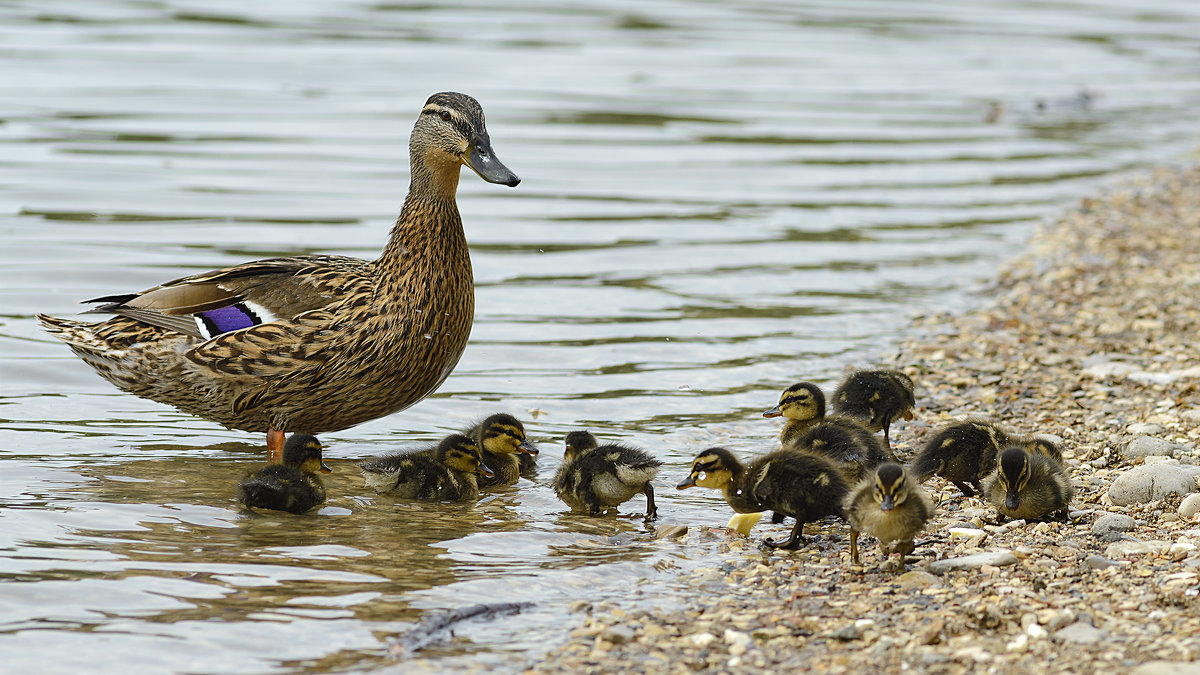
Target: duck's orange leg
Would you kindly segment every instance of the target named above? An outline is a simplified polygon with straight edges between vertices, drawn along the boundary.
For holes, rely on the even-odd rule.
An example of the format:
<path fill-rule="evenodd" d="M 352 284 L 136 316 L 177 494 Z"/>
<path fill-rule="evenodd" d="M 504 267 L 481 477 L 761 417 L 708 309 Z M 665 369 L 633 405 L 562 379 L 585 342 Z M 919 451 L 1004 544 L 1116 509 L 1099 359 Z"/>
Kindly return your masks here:
<path fill-rule="evenodd" d="M 285 432 L 272 428 L 267 433 L 268 463 L 282 463 L 283 459 L 283 450 L 286 438 Z"/>

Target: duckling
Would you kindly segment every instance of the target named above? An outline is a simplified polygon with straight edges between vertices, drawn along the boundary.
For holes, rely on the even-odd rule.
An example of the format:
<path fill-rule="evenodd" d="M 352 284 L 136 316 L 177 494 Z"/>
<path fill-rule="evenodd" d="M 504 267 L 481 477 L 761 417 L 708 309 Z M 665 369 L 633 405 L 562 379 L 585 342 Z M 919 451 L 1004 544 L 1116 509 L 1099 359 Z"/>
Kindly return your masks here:
<path fill-rule="evenodd" d="M 563 462 L 554 478 L 554 488 L 560 499 L 576 510 L 585 510 L 591 515 L 598 515 L 602 509 L 617 507 L 640 492 L 647 496 L 646 520 L 653 520 L 658 515 L 651 482 L 663 463 L 640 449 L 616 443 L 597 444 L 595 437 L 588 431 L 575 431 L 567 435 Z"/>
<path fill-rule="evenodd" d="M 764 417 L 785 416 L 787 421 L 780 435 L 781 442 L 785 448 L 803 450 L 826 456 L 838 464 L 848 484 L 857 484 L 871 469 L 884 462 L 894 459 L 875 435 L 856 420 L 843 416 L 825 416 L 825 396 L 816 384 L 801 381 L 789 387 L 783 394 L 777 406 L 763 413 Z"/>
<path fill-rule="evenodd" d="M 959 488 L 965 497 L 972 497 L 977 492 L 981 491 L 980 480 L 994 469 L 997 452 L 1009 442 L 1008 433 L 992 422 L 978 418 L 950 424 L 938 430 L 926 443 L 911 465 L 911 472 L 919 483 L 923 483 L 935 474 L 944 478 Z"/>
<path fill-rule="evenodd" d="M 521 466 L 517 454 L 538 455 L 538 449 L 526 439 L 524 427 L 514 416 L 504 413 L 497 413 L 486 418 L 463 433 L 472 438 L 480 450 L 485 464 L 493 471 L 494 475 L 479 481 L 479 486 L 504 485 L 511 485 L 516 483 L 522 475 Z"/>
<path fill-rule="evenodd" d="M 981 418 L 971 418 L 965 421 L 952 423 L 939 429 L 927 442 L 910 466 L 911 472 L 918 482 L 923 483 L 932 475 L 939 475 L 957 486 L 967 498 L 982 491 L 980 481 L 994 470 L 997 455 L 1004 447 L 1017 446 L 1061 462 L 1062 454 L 1057 445 L 1043 437 L 1018 435 L 989 420 Z"/>
<path fill-rule="evenodd" d="M 475 499 L 479 494 L 476 476 L 491 477 L 493 473 L 483 464 L 479 449 L 470 437 L 460 434 L 452 434 L 441 441 L 432 452 L 422 451 L 397 454 L 365 462 L 359 465 L 366 485 L 379 493 L 388 493 L 401 498 L 427 500 L 460 501 Z"/>
<path fill-rule="evenodd" d="M 883 431 L 885 444 L 891 448 L 889 430 L 891 423 L 902 418 L 906 420 L 913 419 L 912 409 L 915 404 L 913 381 L 906 374 L 895 370 L 858 370 L 846 376 L 835 390 L 832 403 L 833 413 L 857 419 L 872 432 Z"/>
<path fill-rule="evenodd" d="M 721 490 L 727 503 L 738 513 L 755 513 L 770 510 L 782 515 L 795 518 L 795 525 L 788 540 L 781 541 L 764 538 L 762 542 L 765 547 L 792 549 L 804 542 L 803 525 L 829 515 L 843 516 L 842 503 L 847 491 L 846 483 L 833 463 L 823 456 L 792 450 L 778 450 L 756 458 L 744 466 L 727 448 L 715 447 L 703 451 L 694 461 L 688 477 L 677 485 L 678 490 L 698 486 Z"/>
<path fill-rule="evenodd" d="M 881 553 L 888 557 L 893 553 L 900 553 L 899 568 L 903 568 L 905 555 L 913 550 L 913 539 L 923 528 L 933 513 L 933 505 L 926 492 L 912 481 L 902 466 L 890 462 L 881 465 L 846 497 L 844 509 L 851 526 L 850 549 L 852 564 L 859 564 L 857 540 L 860 531 L 878 538 Z"/>
<path fill-rule="evenodd" d="M 247 507 L 285 511 L 295 514 L 301 514 L 326 501 L 325 487 L 316 472 L 331 472 L 323 462 L 321 444 L 317 438 L 304 434 L 295 434 L 283 445 L 282 464 L 271 464 L 248 474 L 237 486 L 238 500 Z"/>
<path fill-rule="evenodd" d="M 1068 507 L 1073 494 L 1073 489 L 1062 466 L 1048 457 L 1041 454 L 1028 452 L 1018 447 L 1010 447 L 1000 452 L 997 470 L 987 480 L 984 489 L 988 499 L 996 508 L 1000 515 L 1014 519 L 1034 520 L 1049 516 L 1054 519 L 1065 521 L 1068 516 Z"/>

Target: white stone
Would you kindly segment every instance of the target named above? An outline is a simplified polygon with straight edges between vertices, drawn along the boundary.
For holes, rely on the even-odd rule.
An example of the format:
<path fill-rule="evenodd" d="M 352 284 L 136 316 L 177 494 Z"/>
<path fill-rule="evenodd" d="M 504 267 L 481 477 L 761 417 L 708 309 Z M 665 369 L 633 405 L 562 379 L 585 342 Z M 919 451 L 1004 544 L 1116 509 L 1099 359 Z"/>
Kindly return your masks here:
<path fill-rule="evenodd" d="M 1147 435 L 1139 435 L 1134 438 L 1121 450 L 1120 455 L 1128 459 L 1132 459 L 1157 455 L 1162 456 L 1173 457 L 1183 454 L 1191 454 L 1191 448 L 1183 445 Z"/>
<path fill-rule="evenodd" d="M 1162 425 L 1151 423 L 1139 422 L 1128 425 L 1126 428 L 1127 433 L 1140 436 L 1147 436 L 1161 433 L 1163 429 Z"/>
<path fill-rule="evenodd" d="M 1018 561 L 1012 550 L 1002 550 L 1000 551 L 991 551 L 962 557 L 939 560 L 931 562 L 928 567 L 929 571 L 934 574 L 941 575 L 953 570 L 964 570 L 977 569 L 986 565 L 999 567 L 1014 564 Z"/>
<path fill-rule="evenodd" d="M 711 633 L 705 632 L 690 635 L 690 640 L 694 646 L 702 649 L 706 647 L 716 640 L 716 636 Z"/>
<path fill-rule="evenodd" d="M 1090 624 L 1080 621 L 1065 627 L 1061 629 L 1054 634 L 1055 639 L 1062 642 L 1069 642 L 1077 644 L 1095 644 L 1107 636 L 1106 632 L 1096 628 Z"/>
<path fill-rule="evenodd" d="M 1158 540 L 1152 540 L 1144 542 L 1128 541 L 1113 542 L 1105 549 L 1105 556 L 1111 559 L 1150 554 L 1161 554 L 1169 551 L 1170 542 Z"/>
<path fill-rule="evenodd" d="M 1154 464 L 1139 466 L 1123 473 L 1114 479 L 1108 490 L 1108 495 L 1113 504 L 1121 506 L 1158 500 L 1172 494 L 1179 495 L 1186 495 L 1197 492 L 1197 484 L 1190 471 L 1179 465 L 1169 464 Z"/>
<path fill-rule="evenodd" d="M 1187 519 L 1191 519 L 1195 517 L 1197 513 L 1200 513 L 1200 493 L 1196 493 L 1187 496 L 1181 503 L 1178 509 L 1178 515 L 1182 518 Z"/>
<path fill-rule="evenodd" d="M 1101 517 L 1094 522 L 1092 526 L 1092 532 L 1098 536 L 1102 536 L 1114 532 L 1124 532 L 1132 530 L 1135 526 L 1135 522 L 1133 518 L 1127 515 L 1121 514 L 1108 514 Z"/>

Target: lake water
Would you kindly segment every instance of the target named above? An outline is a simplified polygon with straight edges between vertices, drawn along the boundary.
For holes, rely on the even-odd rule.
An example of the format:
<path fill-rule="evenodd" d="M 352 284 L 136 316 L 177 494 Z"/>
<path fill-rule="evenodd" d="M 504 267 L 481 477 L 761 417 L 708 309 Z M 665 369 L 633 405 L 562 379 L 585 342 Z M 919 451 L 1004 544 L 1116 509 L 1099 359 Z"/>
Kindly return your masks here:
<path fill-rule="evenodd" d="M 573 600 L 672 604 L 680 572 L 716 559 L 714 539 L 655 540 L 638 519 L 572 517 L 548 487 L 565 432 L 581 427 L 648 448 L 668 463 L 656 483 L 663 523 L 722 526 L 730 512 L 714 492 L 671 489 L 697 451 L 720 442 L 746 454 L 770 448 L 777 426 L 759 416 L 793 380 L 833 384 L 846 364 L 892 360 L 897 336 L 914 313 L 967 306 L 970 290 L 1021 249 L 1032 227 L 1111 177 L 1145 164 L 1193 158 L 1200 112 L 1200 6 L 1189 0 L 1063 2 L 759 1 L 460 2 L 16 0 L 0 6 L 0 421 L 0 661 L 11 672 L 78 673 L 110 666 L 126 673 L 519 670 L 562 639 L 579 618 L 566 609 Z M 263 457 L 261 440 L 116 391 L 34 326 L 35 312 L 71 316 L 82 298 L 143 289 L 170 278 L 263 257 L 323 252 L 372 258 L 378 253 L 407 188 L 407 135 L 425 97 L 442 89 L 469 92 L 482 102 L 497 153 L 524 181 L 513 191 L 464 174 L 459 199 L 477 278 L 477 317 L 466 356 L 438 394 L 405 412 L 322 438 L 336 462 L 327 506 L 309 515 L 248 514 L 237 507 L 232 486 Z M 365 491 L 351 461 L 426 442 L 499 409 L 516 413 L 542 448 L 542 475 L 467 505 L 411 504 Z M 388 654 L 390 641 L 432 612 L 485 602 L 534 602 L 523 614 L 473 622 L 402 661 Z"/>

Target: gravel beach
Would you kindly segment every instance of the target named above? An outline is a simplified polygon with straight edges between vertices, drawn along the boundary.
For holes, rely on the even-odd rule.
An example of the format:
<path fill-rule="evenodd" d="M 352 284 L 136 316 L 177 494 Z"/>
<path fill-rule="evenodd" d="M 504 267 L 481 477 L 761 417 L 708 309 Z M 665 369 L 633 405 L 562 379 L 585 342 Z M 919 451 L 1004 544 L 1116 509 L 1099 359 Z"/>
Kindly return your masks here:
<path fill-rule="evenodd" d="M 750 538 L 697 526 L 678 538 L 680 546 L 709 546 L 721 551 L 722 565 L 680 576 L 689 597 L 673 608 L 643 598 L 626 606 L 577 604 L 579 622 L 566 642 L 528 672 L 554 672 L 958 672 L 1200 673 L 1200 634 L 1200 495 L 1196 495 L 1200 459 L 1200 170 L 1161 169 L 1132 178 L 1038 230 L 1027 254 L 1007 265 L 971 312 L 919 317 L 890 367 L 903 369 L 917 384 L 916 419 L 892 430 L 897 453 L 907 461 L 937 427 L 967 415 L 984 415 L 1023 434 L 1051 434 L 1061 439 L 1067 468 L 1076 490 L 1069 522 L 999 522 L 992 507 L 935 476 L 924 485 L 939 506 L 902 572 L 887 570 L 872 538 L 862 538 L 862 566 L 850 565 L 846 524 L 831 519 L 806 527 L 809 543 L 799 551 L 763 553 L 756 545 L 763 533 L 781 534 L 787 525 L 757 524 Z M 714 522 L 722 522 L 729 512 L 714 500 Z"/>

